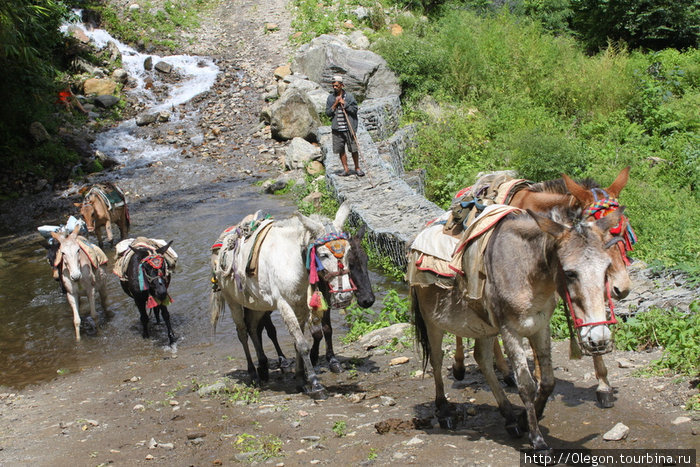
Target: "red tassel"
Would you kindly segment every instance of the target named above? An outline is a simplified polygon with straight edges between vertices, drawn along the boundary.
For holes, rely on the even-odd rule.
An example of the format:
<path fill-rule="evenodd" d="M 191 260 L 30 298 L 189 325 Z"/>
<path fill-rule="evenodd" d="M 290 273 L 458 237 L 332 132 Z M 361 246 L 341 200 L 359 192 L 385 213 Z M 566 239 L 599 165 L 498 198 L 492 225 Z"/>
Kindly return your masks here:
<path fill-rule="evenodd" d="M 309 307 L 312 308 L 319 308 L 321 305 L 321 297 L 318 291 L 317 291 L 315 292 L 314 292 L 309 302 Z"/>
<path fill-rule="evenodd" d="M 154 308 L 158 306 L 158 304 L 156 300 L 151 296 L 149 295 L 146 305 L 147 308 Z"/>

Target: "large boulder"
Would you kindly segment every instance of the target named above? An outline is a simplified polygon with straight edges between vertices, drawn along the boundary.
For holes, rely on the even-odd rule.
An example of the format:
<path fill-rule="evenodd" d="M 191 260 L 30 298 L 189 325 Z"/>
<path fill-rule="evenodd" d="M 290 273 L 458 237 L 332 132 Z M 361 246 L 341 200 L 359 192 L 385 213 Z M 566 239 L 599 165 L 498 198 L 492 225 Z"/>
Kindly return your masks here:
<path fill-rule="evenodd" d="M 306 94 L 295 88 L 288 90 L 276 101 L 269 108 L 271 136 L 275 139 L 280 141 L 292 139 L 298 137 L 311 141 L 317 141 L 317 130 L 321 123 L 315 107 Z"/>
<path fill-rule="evenodd" d="M 292 74 L 285 77 L 278 85 L 278 91 L 280 95 L 284 94 L 288 89 L 297 89 L 306 94 L 315 107 L 316 111 L 320 114 L 325 112 L 326 101 L 330 90 L 326 90 L 319 84 L 310 80 L 305 75 L 294 75 Z"/>
<path fill-rule="evenodd" d="M 285 156 L 285 167 L 291 170 L 304 168 L 307 163 L 313 160 L 320 161 L 322 157 L 321 149 L 317 146 L 315 146 L 302 138 L 294 137 L 286 149 Z"/>
<path fill-rule="evenodd" d="M 367 98 L 378 98 L 393 95 L 400 95 L 400 86 L 397 78 L 382 57 L 370 51 L 353 49 L 340 39 L 329 35 L 321 35 L 300 48 L 292 63 L 292 73 L 304 74 L 311 80 L 318 83 L 330 90 L 332 76 L 338 74 L 343 75 L 346 89 L 355 95 L 356 99 L 360 102 Z"/>
<path fill-rule="evenodd" d="M 103 79 L 91 78 L 86 80 L 83 84 L 83 90 L 85 95 L 105 95 L 114 94 L 117 86 L 113 80 L 109 79 Z"/>

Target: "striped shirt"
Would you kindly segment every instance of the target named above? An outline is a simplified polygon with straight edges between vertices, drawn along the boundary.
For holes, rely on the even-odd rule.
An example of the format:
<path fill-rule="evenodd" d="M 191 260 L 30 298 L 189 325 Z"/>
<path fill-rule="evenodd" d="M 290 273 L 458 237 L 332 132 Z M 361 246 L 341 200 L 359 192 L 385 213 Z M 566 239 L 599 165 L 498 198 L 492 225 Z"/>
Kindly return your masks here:
<path fill-rule="evenodd" d="M 338 131 L 345 132 L 349 130 L 347 121 L 345 115 L 344 111 L 341 105 L 337 105 L 335 112 L 336 116 L 336 120 L 338 127 Z"/>

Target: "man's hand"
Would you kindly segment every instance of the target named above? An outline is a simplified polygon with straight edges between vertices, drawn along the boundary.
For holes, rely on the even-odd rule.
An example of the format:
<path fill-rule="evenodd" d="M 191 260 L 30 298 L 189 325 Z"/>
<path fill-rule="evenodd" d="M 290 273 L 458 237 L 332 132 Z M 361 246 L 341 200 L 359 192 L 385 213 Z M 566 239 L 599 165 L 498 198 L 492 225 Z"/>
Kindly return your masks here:
<path fill-rule="evenodd" d="M 337 96 L 336 97 L 333 106 L 334 110 L 338 105 L 344 106 L 345 102 L 342 96 L 343 95 L 339 95 Z"/>

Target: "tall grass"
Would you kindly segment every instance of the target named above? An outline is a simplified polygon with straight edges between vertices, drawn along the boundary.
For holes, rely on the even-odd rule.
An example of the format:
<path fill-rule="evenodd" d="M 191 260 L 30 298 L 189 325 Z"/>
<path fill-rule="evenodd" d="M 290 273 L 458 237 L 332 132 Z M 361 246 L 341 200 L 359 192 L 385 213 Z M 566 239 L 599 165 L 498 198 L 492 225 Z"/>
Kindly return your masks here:
<path fill-rule="evenodd" d="M 647 261 L 698 272 L 700 217 L 698 194 L 700 187 L 700 54 L 695 48 L 684 52 L 667 50 L 652 54 L 628 51 L 622 44 L 611 44 L 598 55 L 588 56 L 573 37 L 549 35 L 537 22 L 505 12 L 484 17 L 469 11 L 448 11 L 430 24 L 404 19 L 404 34 L 397 37 L 386 36 L 375 42 L 374 50 L 382 55 L 399 76 L 403 86 L 407 120 L 421 122 L 417 146 L 410 156 L 413 165 L 427 168 L 427 194 L 439 204 L 446 207 L 457 190 L 472 183 L 478 172 L 514 168 L 525 178 L 536 180 L 555 178 L 564 172 L 575 177 L 593 177 L 603 185 L 609 184 L 621 168 L 632 164 L 631 178 L 621 197 L 640 240 L 634 255 Z M 425 105 L 428 95 L 437 105 Z"/>

